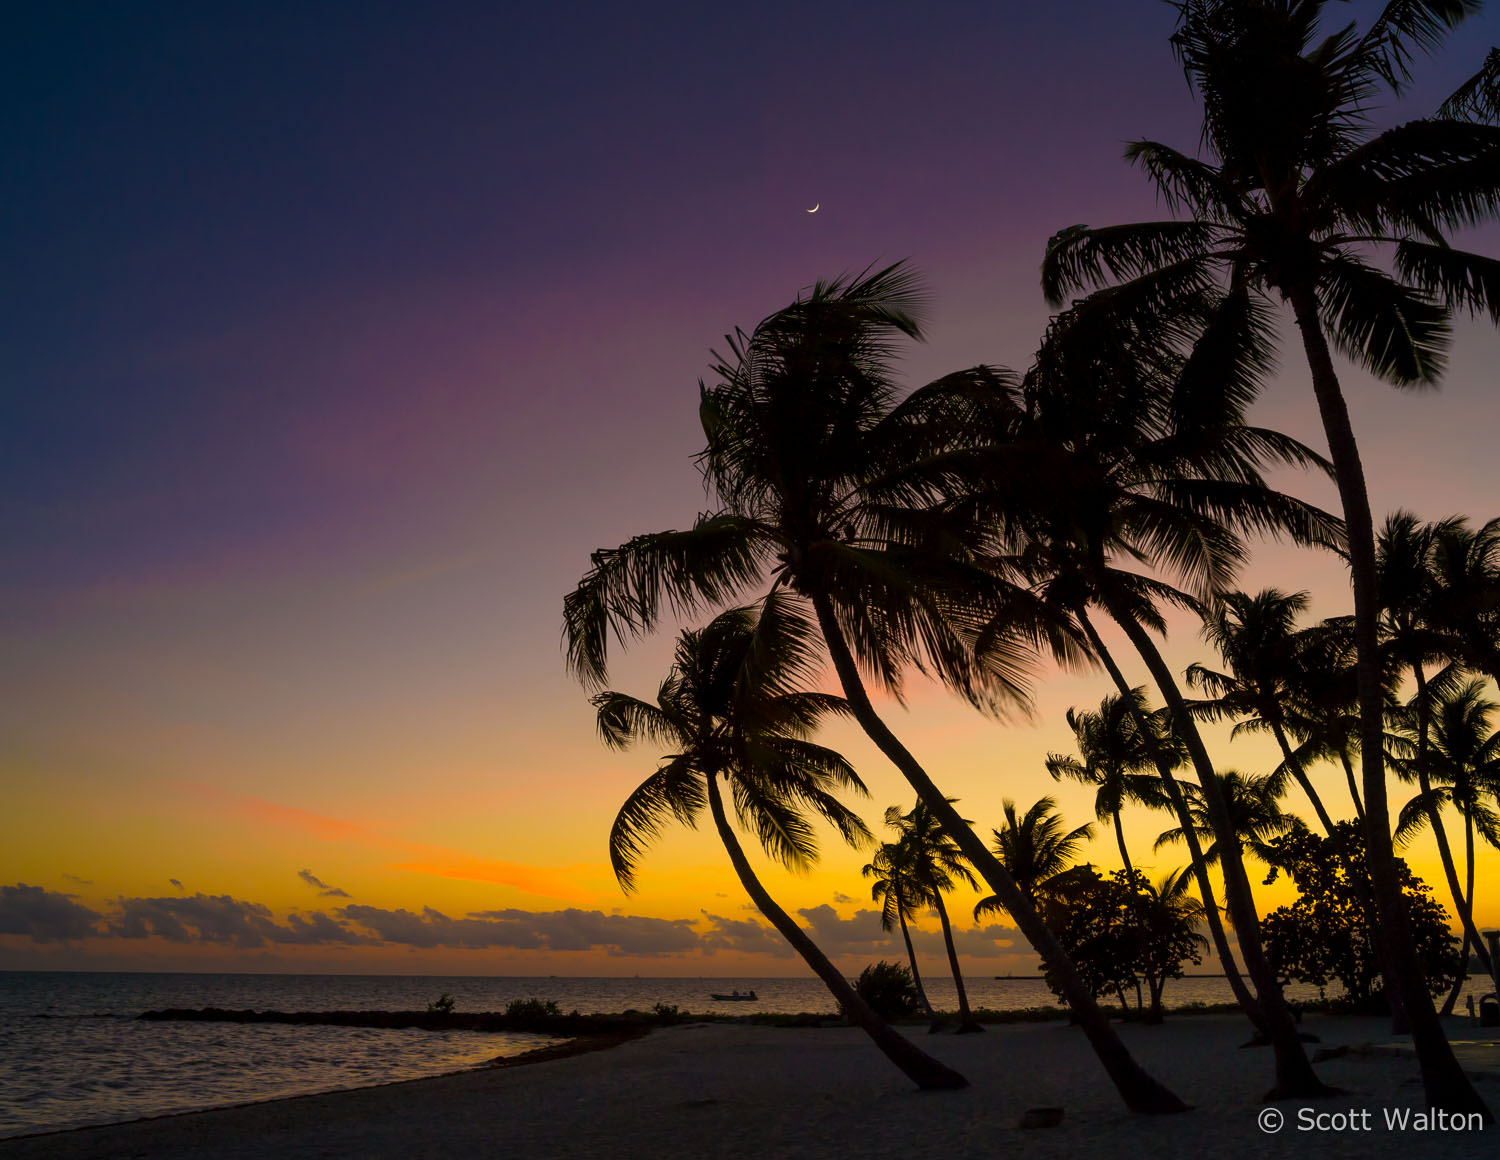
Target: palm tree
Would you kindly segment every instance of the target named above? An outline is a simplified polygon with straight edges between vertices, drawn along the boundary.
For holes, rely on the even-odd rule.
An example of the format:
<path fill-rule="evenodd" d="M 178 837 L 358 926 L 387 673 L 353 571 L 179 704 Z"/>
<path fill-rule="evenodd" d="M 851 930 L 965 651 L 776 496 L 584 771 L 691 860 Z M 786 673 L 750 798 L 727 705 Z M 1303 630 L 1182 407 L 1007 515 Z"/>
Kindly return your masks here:
<path fill-rule="evenodd" d="M 1171 211 L 1186 211 L 1186 220 L 1064 230 L 1050 240 L 1043 268 L 1044 291 L 1056 303 L 1075 289 L 1129 280 L 1159 297 L 1224 276 L 1233 292 L 1273 294 L 1289 304 L 1297 322 L 1334 467 L 1345 518 L 1354 596 L 1367 845 L 1388 961 L 1402 992 L 1430 1103 L 1457 1112 L 1488 1111 L 1452 1055 L 1421 976 L 1397 878 L 1381 750 L 1382 708 L 1378 670 L 1374 528 L 1362 464 L 1329 344 L 1399 387 L 1437 382 L 1452 310 L 1485 311 L 1500 322 L 1500 262 L 1450 247 L 1444 234 L 1493 216 L 1500 202 L 1494 171 L 1500 128 L 1443 118 L 1413 121 L 1375 134 L 1368 115 L 1380 87 L 1400 93 L 1410 78 L 1413 55 L 1438 45 L 1447 31 L 1480 6 L 1475 0 L 1391 0 L 1362 35 L 1349 25 L 1324 38 L 1318 24 L 1330 0 L 1181 0 L 1174 49 L 1203 102 L 1205 159 L 1193 158 L 1158 142 L 1136 141 L 1126 155 L 1151 177 Z M 1373 246 L 1393 254 L 1394 275 L 1362 256 Z M 1270 346 L 1264 330 L 1255 345 Z"/>
<path fill-rule="evenodd" d="M 1228 671 L 1219 672 L 1200 664 L 1191 665 L 1186 672 L 1187 683 L 1210 694 L 1211 699 L 1193 705 L 1194 711 L 1212 719 L 1240 718 L 1234 732 L 1266 730 L 1273 735 L 1283 755 L 1283 769 L 1293 777 L 1306 794 L 1326 832 L 1332 832 L 1333 822 L 1293 749 L 1287 730 L 1286 710 L 1290 684 L 1299 675 L 1295 652 L 1295 621 L 1308 607 L 1307 592 L 1287 594 L 1271 587 L 1253 596 L 1237 591 L 1223 594 L 1219 605 L 1205 620 L 1204 635 L 1219 653 Z"/>
<path fill-rule="evenodd" d="M 1159 777 L 1154 772 L 1154 755 L 1137 723 L 1143 716 L 1146 695 L 1143 688 L 1131 689 L 1129 698 L 1119 695 L 1105 697 L 1096 712 L 1079 712 L 1075 707 L 1066 711 L 1066 720 L 1075 737 L 1079 755 L 1048 754 L 1046 768 L 1055 781 L 1065 778 L 1096 788 L 1095 811 L 1099 821 L 1112 823 L 1123 866 L 1128 872 L 1135 869 L 1126 846 L 1121 819 L 1126 802 L 1132 801 L 1155 809 L 1169 805 Z"/>
<path fill-rule="evenodd" d="M 950 921 L 942 895 L 962 882 L 975 889 L 977 883 L 959 847 L 942 829 L 936 818 L 919 800 L 909 812 L 904 813 L 896 806 L 888 807 L 884 821 L 900 833 L 900 844 L 906 849 L 919 884 L 923 887 L 924 901 L 937 912 L 942 929 L 950 970 L 954 980 L 959 1008 L 959 1034 L 981 1032 L 985 1029 L 973 1018 L 960 968 Z"/>
<path fill-rule="evenodd" d="M 864 685 L 866 675 L 899 697 L 903 672 L 912 666 L 936 675 L 977 705 L 1024 701 L 1035 636 L 1017 632 L 990 635 L 982 652 L 973 648 L 978 633 L 999 606 L 1025 597 L 975 563 L 970 529 L 950 513 L 932 511 L 932 485 L 903 478 L 899 469 L 932 447 L 920 407 L 898 403 L 889 368 L 898 337 L 919 338 L 922 295 L 911 271 L 899 265 L 823 283 L 746 334 L 736 331 L 713 369 L 715 385 L 701 387 L 700 415 L 708 444 L 699 461 L 715 507 L 690 529 L 639 536 L 617 549 L 594 552 L 591 569 L 564 602 L 564 636 L 569 665 L 587 684 L 605 680 L 609 644 L 649 633 L 663 616 L 724 604 L 768 578 L 810 600 L 849 709 L 866 733 L 898 769 L 996 894 L 1057 978 L 1081 1027 L 1129 1109 L 1145 1112 L 1180 1112 L 1186 1105 L 1136 1064 L 1052 934 L 1002 866 L 961 818 L 926 771 L 878 715 Z M 962 377 L 982 378 L 993 374 L 983 368 Z"/>
<path fill-rule="evenodd" d="M 1415 694 L 1407 708 L 1407 736 L 1414 744 L 1414 753 L 1398 764 L 1398 772 L 1418 783 L 1454 906 L 1465 932 L 1465 939 L 1477 947 L 1483 944 L 1468 907 L 1429 772 L 1431 721 L 1434 705 L 1441 703 L 1445 690 L 1436 679 L 1430 679 L 1428 666 L 1459 658 L 1466 652 L 1463 636 L 1448 631 L 1446 622 L 1454 615 L 1446 608 L 1448 594 L 1438 582 L 1433 561 L 1439 536 L 1459 530 L 1463 522 L 1456 519 L 1424 525 L 1408 512 L 1397 512 L 1388 517 L 1377 540 L 1377 579 L 1380 598 L 1380 624 L 1384 663 L 1390 668 L 1392 680 L 1409 669 L 1415 683 Z M 1457 670 L 1447 669 L 1445 684 L 1457 684 Z"/>
<path fill-rule="evenodd" d="M 793 919 L 772 899 L 750 866 L 725 809 L 722 781 L 727 785 L 737 819 L 774 859 L 796 870 L 809 866 L 817 855 L 814 831 L 802 812 L 809 809 L 834 826 L 851 844 L 869 840 L 868 828 L 833 795 L 839 789 L 867 792 L 853 768 L 837 753 L 808 739 L 822 717 L 847 711 L 840 698 L 797 690 L 815 671 L 814 631 L 783 592 L 766 597 L 758 614 L 748 607 L 724 611 L 702 630 L 682 632 L 654 704 L 610 690 L 594 696 L 600 734 L 607 746 L 623 749 L 643 740 L 675 748 L 624 802 L 611 829 L 609 845 L 613 871 L 624 890 L 634 889 L 637 860 L 670 819 L 692 826 L 706 805 L 743 887 L 757 907 L 827 985 L 844 1010 L 909 1078 L 926 1090 L 966 1087 L 965 1078 L 916 1048 L 881 1020 Z"/>
<path fill-rule="evenodd" d="M 887 933 L 899 925 L 906 949 L 913 982 L 922 1009 L 928 1019 L 936 1022 L 937 1016 L 925 991 L 909 929 L 908 916 L 914 917 L 927 904 L 925 884 L 919 881 L 913 849 L 899 842 L 883 844 L 877 849 L 873 861 L 862 867 L 862 874 L 872 880 L 871 899 L 881 904 L 881 929 Z"/>
<path fill-rule="evenodd" d="M 1016 805 L 1011 799 L 1002 799 L 1005 827 L 993 830 L 992 850 L 1013 877 L 1022 893 L 1034 907 L 1050 895 L 1053 881 L 1073 864 L 1082 844 L 1093 837 L 1092 824 L 1086 824 L 1066 832 L 1054 798 L 1046 795 L 1035 803 L 1019 818 Z M 1002 911 L 1004 907 L 997 896 L 990 896 L 978 903 L 974 910 L 975 919 Z"/>
<path fill-rule="evenodd" d="M 1280 809 L 1275 776 L 1254 776 L 1230 769 L 1217 772 L 1224 799 L 1228 802 L 1234 825 L 1234 840 L 1240 847 L 1268 864 L 1273 850 L 1270 843 L 1302 823 Z M 1201 790 L 1187 786 L 1190 816 L 1201 841 L 1208 843 L 1203 854 L 1209 863 L 1218 863 L 1222 852 L 1221 840 L 1216 833 Z M 1164 831 L 1155 842 L 1155 850 L 1185 839 L 1184 829 L 1179 826 Z"/>
<path fill-rule="evenodd" d="M 1363 823 L 1364 809 L 1353 761 L 1358 754 L 1360 737 L 1356 666 L 1352 623 L 1346 618 L 1335 618 L 1295 631 L 1289 644 L 1289 670 L 1284 691 L 1283 714 L 1288 734 L 1298 742 L 1292 752 L 1292 761 L 1305 770 L 1319 760 L 1336 760 L 1343 770 L 1356 815 Z"/>
<path fill-rule="evenodd" d="M 1396 839 L 1403 846 L 1434 821 L 1441 826 L 1441 809 L 1452 804 L 1464 819 L 1466 877 L 1462 890 L 1454 894 L 1454 907 L 1464 931 L 1461 962 L 1467 963 L 1471 948 L 1477 954 L 1486 973 L 1493 973 L 1493 966 L 1482 939 L 1477 939 L 1472 915 L 1475 880 L 1475 830 L 1496 848 L 1500 848 L 1500 816 L 1493 804 L 1500 793 L 1500 731 L 1491 730 L 1490 719 L 1500 705 L 1487 698 L 1484 681 L 1470 680 L 1458 685 L 1434 681 L 1438 689 L 1420 792 L 1400 810 Z M 1464 981 L 1463 972 L 1444 1004 L 1443 1014 L 1450 1012 Z M 1418 779 L 1412 762 L 1403 762 L 1397 767 L 1408 780 Z"/>
<path fill-rule="evenodd" d="M 1184 948 L 1193 952 L 1193 961 L 1200 961 L 1194 946 L 1206 948 L 1208 941 L 1194 931 L 1197 923 L 1205 917 L 1202 904 L 1187 893 L 1191 878 L 1190 869 L 1185 867 L 1165 874 L 1154 886 L 1141 891 L 1145 956 L 1144 973 L 1148 985 L 1149 1007 L 1144 1020 L 1148 1023 L 1163 1022 L 1162 997 L 1166 981 L 1180 973 Z"/>
<path fill-rule="evenodd" d="M 1247 298 L 1204 293 L 1175 300 L 1171 312 L 1142 311 L 1132 299 L 1100 295 L 1054 319 L 1033 367 L 1005 405 L 991 404 L 982 414 L 999 419 L 990 450 L 982 448 L 969 472 L 996 525 L 995 538 L 1012 553 L 1010 566 L 1031 578 L 1044 605 L 1067 613 L 1075 631 L 1129 702 L 1131 688 L 1091 620 L 1090 609 L 1101 609 L 1123 630 L 1157 685 L 1219 828 L 1228 833 L 1230 824 L 1208 753 L 1181 692 L 1151 633 L 1165 634 L 1161 602 L 1199 610 L 1227 587 L 1245 556 L 1244 535 L 1251 532 L 1285 535 L 1299 542 L 1331 546 L 1340 542 L 1340 523 L 1325 512 L 1268 487 L 1262 469 L 1271 464 L 1320 465 L 1319 458 L 1293 439 L 1243 423 L 1243 412 L 1258 388 L 1261 367 L 1227 365 L 1218 348 L 1241 342 L 1254 311 Z M 1227 901 L 1256 994 L 1252 996 L 1235 970 L 1221 924 L 1213 932 L 1228 980 L 1243 1008 L 1274 1045 L 1278 1094 L 1320 1094 L 1327 1089 L 1317 1080 L 1260 943 L 1259 921 L 1249 880 L 1232 847 L 1224 866 Z M 1180 814 L 1184 806 L 1168 755 L 1148 741 L 1167 796 Z M 1189 853 L 1212 923 L 1217 923 L 1208 874 L 1189 826 Z M 1141 575 L 1127 565 L 1144 561 L 1168 577 Z"/>

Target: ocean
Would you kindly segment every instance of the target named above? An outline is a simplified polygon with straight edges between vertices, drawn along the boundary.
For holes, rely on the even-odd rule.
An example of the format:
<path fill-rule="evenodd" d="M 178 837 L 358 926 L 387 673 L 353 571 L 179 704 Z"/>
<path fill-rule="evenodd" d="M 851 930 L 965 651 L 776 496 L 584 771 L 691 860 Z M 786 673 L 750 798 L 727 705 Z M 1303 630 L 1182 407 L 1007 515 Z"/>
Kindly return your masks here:
<path fill-rule="evenodd" d="M 835 1002 L 817 978 L 625 978 L 122 973 L 0 972 L 0 1138 L 416 1078 L 471 1068 L 540 1046 L 545 1037 L 513 1033 L 447 1032 L 308 1026 L 137 1021 L 142 1011 L 169 1007 L 301 1010 L 423 1010 L 445 992 L 454 997 L 458 1011 L 501 1011 L 512 999 L 554 1000 L 563 1012 L 608 1013 L 668 1004 L 693 1013 L 834 1012 Z M 1060 1009 L 1040 978 L 966 978 L 971 1005 L 1007 1011 L 1041 1006 Z M 1197 976 L 1171 982 L 1164 995 L 1168 1007 L 1232 1000 L 1222 976 Z M 954 983 L 936 972 L 926 981 L 930 997 L 939 1009 L 956 1009 Z M 716 1002 L 709 995 L 755 990 L 756 1003 Z M 1293 999 L 1317 998 L 1315 988 L 1290 988 Z M 1476 994 L 1490 988 L 1477 978 L 1469 986 Z"/>

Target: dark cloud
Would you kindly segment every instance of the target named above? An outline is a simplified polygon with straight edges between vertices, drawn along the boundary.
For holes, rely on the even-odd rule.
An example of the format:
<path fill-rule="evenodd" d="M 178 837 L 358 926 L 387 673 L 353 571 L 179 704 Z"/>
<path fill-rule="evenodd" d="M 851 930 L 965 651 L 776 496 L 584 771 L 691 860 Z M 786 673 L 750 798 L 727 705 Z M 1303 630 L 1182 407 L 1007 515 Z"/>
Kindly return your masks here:
<path fill-rule="evenodd" d="M 168 879 L 169 883 L 179 890 L 183 889 L 182 883 L 174 877 Z"/>
<path fill-rule="evenodd" d="M 772 928 L 761 922 L 729 918 L 712 914 L 705 910 L 701 914 L 712 924 L 710 930 L 701 936 L 700 943 L 707 951 L 722 949 L 750 953 L 764 953 L 779 957 L 789 957 L 795 954 L 793 948 Z"/>
<path fill-rule="evenodd" d="M 343 889 L 331 886 L 323 882 L 308 869 L 298 870 L 298 875 L 304 882 L 320 891 L 321 895 L 326 897 L 349 898 L 349 894 Z"/>
<path fill-rule="evenodd" d="M 74 901 L 71 896 L 23 884 L 0 887 L 0 934 L 28 936 L 38 942 L 71 941 L 95 936 L 99 933 L 97 926 L 102 916 L 93 910 Z"/>
<path fill-rule="evenodd" d="M 111 936 L 135 940 L 154 935 L 178 943 L 202 942 L 248 949 L 274 945 L 313 945 L 369 941 L 326 915 L 292 916 L 285 925 L 278 923 L 269 908 L 261 904 L 238 900 L 229 895 L 209 896 L 201 893 L 184 898 L 118 898 L 118 912 L 108 924 Z"/>
<path fill-rule="evenodd" d="M 63 879 L 76 884 L 85 886 L 94 885 L 92 881 L 70 873 L 64 872 L 62 875 Z"/>
<path fill-rule="evenodd" d="M 834 902 L 840 904 L 851 904 L 856 901 L 849 896 L 840 892 L 836 892 L 833 896 Z"/>
<path fill-rule="evenodd" d="M 393 910 L 353 904 L 339 911 L 345 919 L 372 930 L 381 941 L 423 948 L 445 947 L 474 948 L 546 949 L 556 951 L 606 950 L 609 954 L 647 956 L 670 954 L 695 949 L 700 943 L 690 919 L 669 920 L 572 909 L 549 912 L 534 912 L 517 909 L 476 912 L 459 919 L 427 907 L 420 914 L 404 909 Z"/>

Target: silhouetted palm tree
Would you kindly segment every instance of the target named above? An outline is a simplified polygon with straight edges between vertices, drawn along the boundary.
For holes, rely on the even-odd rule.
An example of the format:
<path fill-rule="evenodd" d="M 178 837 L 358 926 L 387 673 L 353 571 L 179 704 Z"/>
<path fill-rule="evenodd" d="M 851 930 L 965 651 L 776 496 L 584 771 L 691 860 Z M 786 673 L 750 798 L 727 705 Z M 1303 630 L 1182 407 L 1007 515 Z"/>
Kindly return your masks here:
<path fill-rule="evenodd" d="M 1374 531 L 1363 467 L 1330 349 L 1331 344 L 1386 380 L 1405 387 L 1438 381 L 1452 310 L 1484 311 L 1500 322 L 1500 262 L 1450 247 L 1445 234 L 1494 216 L 1500 207 L 1493 171 L 1500 128 L 1456 120 L 1420 119 L 1375 134 L 1369 120 L 1378 90 L 1403 91 L 1415 53 L 1435 48 L 1448 30 L 1480 6 L 1472 0 L 1391 0 L 1363 35 L 1348 25 L 1325 37 L 1318 24 L 1330 0 L 1181 0 L 1174 47 L 1203 103 L 1205 159 L 1193 158 L 1152 140 L 1133 143 L 1126 155 L 1152 178 L 1167 205 L 1187 219 L 1091 229 L 1078 225 L 1053 236 L 1043 266 L 1043 288 L 1054 303 L 1078 288 L 1134 280 L 1142 292 L 1164 299 L 1222 277 L 1234 292 L 1272 294 L 1290 305 L 1297 323 L 1336 473 L 1348 532 L 1354 595 L 1367 844 L 1387 954 L 1409 1016 L 1429 1102 L 1457 1112 L 1489 1112 L 1454 1059 L 1422 979 L 1397 879 L 1380 742 L 1383 708 L 1377 669 L 1377 608 Z M 1394 275 L 1364 257 L 1373 245 L 1393 254 Z M 1271 336 L 1262 327 L 1255 346 L 1268 348 Z"/>
<path fill-rule="evenodd" d="M 898 403 L 888 368 L 898 337 L 919 338 L 922 296 L 911 272 L 899 266 L 824 283 L 747 334 L 737 331 L 714 369 L 715 385 L 701 388 L 700 415 L 708 444 L 699 461 L 716 508 L 687 531 L 640 535 L 619 548 L 594 552 L 590 570 L 564 603 L 565 644 L 570 667 L 587 683 L 603 681 L 610 641 L 648 634 L 663 616 L 719 605 L 774 575 L 773 586 L 789 588 L 810 600 L 849 708 L 866 733 L 901 772 L 1008 910 L 1060 984 L 1074 1015 L 1128 1107 L 1141 1112 L 1176 1112 L 1186 1106 L 1134 1061 L 1057 941 L 999 863 L 876 711 L 865 687 L 865 674 L 898 696 L 903 672 L 913 666 L 936 675 L 976 704 L 993 704 L 1023 698 L 1036 636 L 1025 632 L 990 633 L 979 651 L 975 639 L 1002 603 L 1013 604 L 1026 595 L 977 565 L 962 513 L 933 512 L 933 485 L 903 477 L 900 470 L 931 448 L 920 408 Z"/>
<path fill-rule="evenodd" d="M 1433 559 L 1440 534 L 1459 530 L 1462 522 L 1456 519 L 1424 525 L 1408 512 L 1396 512 L 1387 518 L 1376 543 L 1382 655 L 1393 680 L 1409 670 L 1415 685 L 1415 694 L 1406 709 L 1407 735 L 1414 744 L 1413 751 L 1398 765 L 1398 772 L 1419 785 L 1419 800 L 1426 810 L 1448 886 L 1467 940 L 1477 946 L 1482 942 L 1469 911 L 1429 771 L 1432 712 L 1447 690 L 1458 683 L 1456 669 L 1446 669 L 1443 683 L 1429 677 L 1432 668 L 1461 658 L 1467 650 L 1462 636 L 1447 629 L 1446 593 L 1438 581 Z"/>
<path fill-rule="evenodd" d="M 1090 617 L 1099 608 L 1119 625 L 1146 665 L 1221 828 L 1229 826 L 1210 759 L 1181 691 L 1152 634 L 1166 632 L 1159 602 L 1197 610 L 1226 588 L 1245 557 L 1246 533 L 1283 535 L 1303 543 L 1337 545 L 1338 520 L 1267 485 L 1262 468 L 1274 464 L 1319 464 L 1318 456 L 1288 437 L 1244 424 L 1243 411 L 1258 388 L 1261 367 L 1227 365 L 1220 348 L 1240 341 L 1253 312 L 1247 300 L 1206 295 L 1175 303 L 1170 315 L 1139 311 L 1130 301 L 1103 295 L 1054 319 L 1031 371 L 1010 392 L 1009 409 L 994 404 L 982 413 L 1009 422 L 992 433 L 993 449 L 980 449 L 970 470 L 979 504 L 990 504 L 996 539 L 1011 550 L 1010 566 L 1031 577 L 1044 604 L 1068 613 L 1086 645 L 1128 700 L 1131 689 Z M 1317 1080 L 1260 943 L 1259 920 L 1248 876 L 1232 852 L 1225 862 L 1225 891 L 1255 995 L 1239 979 L 1221 929 L 1213 932 L 1228 980 L 1241 1004 L 1274 1045 L 1278 1094 L 1316 1094 L 1327 1089 Z M 1172 763 L 1158 748 L 1156 765 L 1174 809 L 1182 808 Z M 1206 902 L 1213 890 L 1192 830 L 1187 831 L 1194 871 Z M 1130 568 L 1147 561 L 1158 573 L 1149 577 Z"/>
<path fill-rule="evenodd" d="M 1454 907 L 1464 931 L 1461 961 L 1467 963 L 1471 948 L 1479 957 L 1485 972 L 1493 973 L 1489 954 L 1474 930 L 1473 903 L 1475 880 L 1475 831 L 1500 850 L 1500 814 L 1494 806 L 1500 791 L 1500 733 L 1491 728 L 1490 719 L 1500 705 L 1487 698 L 1485 682 L 1473 679 L 1463 683 L 1433 682 L 1439 691 L 1435 699 L 1422 788 L 1400 811 L 1396 840 L 1404 845 L 1436 819 L 1440 825 L 1442 807 L 1452 804 L 1465 822 L 1465 884 L 1454 896 Z M 1417 780 L 1414 762 L 1401 762 L 1397 767 L 1408 780 Z M 1450 1012 L 1463 983 L 1463 973 L 1443 1007 Z"/>
<path fill-rule="evenodd" d="M 992 850 L 1009 871 L 1028 900 L 1035 906 L 1048 897 L 1052 880 L 1072 866 L 1082 844 L 1093 836 L 1091 823 L 1066 832 L 1054 798 L 1046 795 L 1035 803 L 1019 818 L 1016 805 L 1010 798 L 1001 801 L 1006 825 L 993 831 Z M 976 919 L 1005 910 L 998 897 L 991 896 L 976 904 L 974 914 Z"/>
<path fill-rule="evenodd" d="M 927 887 L 918 879 L 913 849 L 898 842 L 882 844 L 877 850 L 872 861 L 862 867 L 862 875 L 872 879 L 871 899 L 881 904 L 881 928 L 887 933 L 899 926 L 908 956 L 912 979 L 922 1011 L 931 1020 L 936 1020 L 936 1014 L 926 993 L 909 929 L 908 915 L 914 918 L 927 904 Z"/>
<path fill-rule="evenodd" d="M 1241 848 L 1264 862 L 1269 862 L 1270 843 L 1301 823 L 1292 815 L 1287 814 L 1280 808 L 1274 777 L 1249 775 L 1231 769 L 1218 771 L 1222 793 L 1229 806 L 1235 829 L 1235 839 Z M 1206 842 L 1205 859 L 1216 864 L 1221 857 L 1221 842 L 1214 830 L 1200 789 L 1188 786 L 1190 815 L 1201 842 Z M 1184 830 L 1179 826 L 1164 831 L 1155 842 L 1154 850 L 1185 839 Z"/>
<path fill-rule="evenodd" d="M 1144 688 L 1132 689 L 1130 697 L 1115 695 L 1104 698 L 1097 711 L 1067 710 L 1066 720 L 1074 735 L 1080 756 L 1049 754 L 1045 766 L 1055 781 L 1065 778 L 1095 788 L 1095 813 L 1099 821 L 1112 824 L 1124 868 L 1129 872 L 1135 869 L 1126 846 L 1121 819 L 1127 801 L 1153 808 L 1169 807 L 1159 776 L 1154 772 L 1155 756 L 1137 723 L 1145 704 Z"/>
<path fill-rule="evenodd" d="M 973 1018 L 961 972 L 951 926 L 943 894 L 956 888 L 960 882 L 976 889 L 977 884 L 961 851 L 920 801 L 906 814 L 894 805 L 886 810 L 885 821 L 900 834 L 900 843 L 908 852 L 919 882 L 925 889 L 925 901 L 938 913 L 950 968 L 954 980 L 959 1008 L 959 1034 L 981 1032 L 985 1029 Z"/>
<path fill-rule="evenodd" d="M 1344 772 L 1356 816 L 1363 822 L 1363 803 L 1353 763 L 1359 752 L 1360 736 L 1355 649 L 1351 621 L 1347 618 L 1337 618 L 1300 629 L 1290 641 L 1291 659 L 1283 703 L 1283 715 L 1289 733 L 1296 742 L 1291 759 L 1305 770 L 1320 760 L 1337 761 Z"/>
<path fill-rule="evenodd" d="M 1292 683 L 1299 674 L 1295 649 L 1296 620 L 1309 606 L 1306 592 L 1288 594 L 1272 588 L 1252 596 L 1238 591 L 1225 593 L 1218 606 L 1205 620 L 1204 635 L 1219 653 L 1228 671 L 1219 672 L 1200 664 L 1191 665 L 1186 672 L 1187 683 L 1210 694 L 1212 699 L 1193 705 L 1194 711 L 1215 719 L 1239 718 L 1234 733 L 1263 730 L 1272 734 L 1283 754 L 1283 768 L 1303 789 L 1326 832 L 1331 832 L 1334 824 L 1295 753 L 1287 732 L 1286 709 Z"/>
<path fill-rule="evenodd" d="M 900 1069 L 922 1088 L 952 1089 L 967 1085 L 962 1076 L 918 1049 L 877 1016 L 794 920 L 771 898 L 749 864 L 726 812 L 721 781 L 727 786 L 736 817 L 774 859 L 795 869 L 808 866 L 816 856 L 815 835 L 803 812 L 811 809 L 852 843 L 869 840 L 868 829 L 833 794 L 839 789 L 867 792 L 856 773 L 839 754 L 808 739 L 824 716 L 847 711 L 840 698 L 798 690 L 816 671 L 815 632 L 784 592 L 764 600 L 759 613 L 745 607 L 724 612 L 701 630 L 682 632 L 654 704 L 608 690 L 594 696 L 600 735 L 608 746 L 622 749 L 643 741 L 675 748 L 623 804 L 610 831 L 610 860 L 622 888 L 633 889 L 637 860 L 670 820 L 693 826 L 706 804 L 740 881 L 758 908 L 821 978 L 847 1013 Z"/>

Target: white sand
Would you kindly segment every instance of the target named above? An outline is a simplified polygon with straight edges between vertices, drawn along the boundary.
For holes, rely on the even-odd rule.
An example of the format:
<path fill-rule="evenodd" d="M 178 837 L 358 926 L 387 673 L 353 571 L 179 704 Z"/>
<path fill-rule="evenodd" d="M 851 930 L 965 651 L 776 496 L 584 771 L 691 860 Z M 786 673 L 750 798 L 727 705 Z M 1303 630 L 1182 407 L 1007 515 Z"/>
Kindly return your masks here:
<path fill-rule="evenodd" d="M 1310 1105 L 1315 1113 L 1370 1109 L 1372 1131 L 1297 1131 L 1298 1101 L 1282 1103 L 1288 1125 L 1271 1137 L 1255 1123 L 1272 1080 L 1268 1049 L 1240 1049 L 1248 1027 L 1238 1016 L 1200 1016 L 1172 1019 L 1164 1027 L 1123 1027 L 1126 1042 L 1146 1066 L 1196 1108 L 1183 1116 L 1145 1117 L 1126 1113 L 1077 1030 L 1058 1024 L 993 1026 L 982 1036 L 912 1034 L 923 1047 L 966 1074 L 972 1087 L 957 1093 L 919 1093 L 856 1030 L 694 1025 L 665 1030 L 606 1051 L 529 1065 L 3 1142 L 0 1156 L 63 1158 L 472 1157 L 796 1160 L 831 1157 L 931 1160 L 1015 1155 L 1157 1160 L 1180 1157 L 1390 1156 L 1408 1160 L 1500 1155 L 1500 1127 L 1465 1134 L 1386 1130 L 1383 1108 L 1422 1108 L 1415 1061 L 1389 1053 L 1352 1055 L 1318 1065 L 1319 1074 L 1347 1094 Z M 1328 1046 L 1388 1043 L 1385 1020 L 1308 1017 L 1305 1026 Z M 1463 1052 L 1470 1068 L 1500 1057 L 1500 1036 L 1451 1023 L 1453 1038 L 1479 1041 Z M 1061 1104 L 1066 1118 L 1058 1128 L 1022 1131 L 1016 1125 L 1024 1109 Z M 1500 1067 L 1478 1080 L 1490 1108 L 1500 1111 Z"/>

